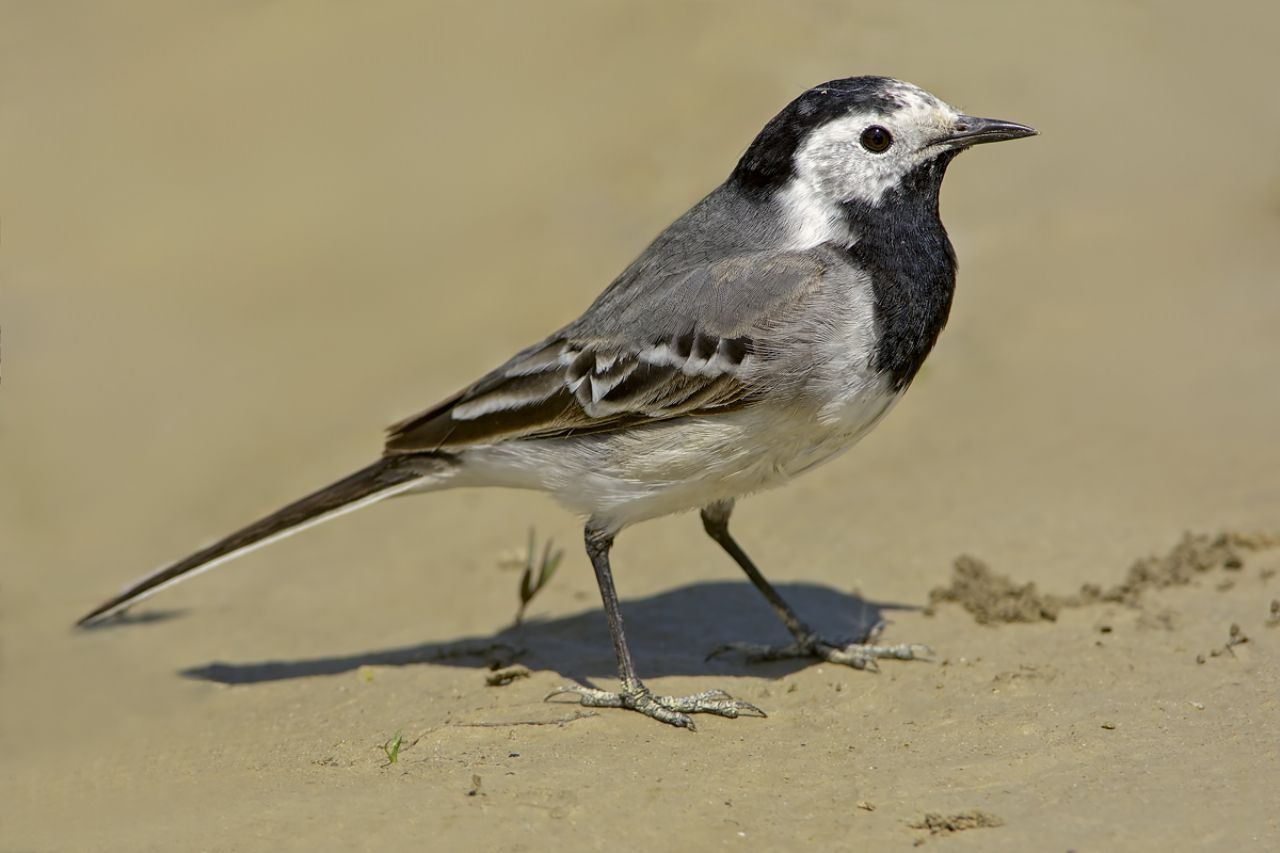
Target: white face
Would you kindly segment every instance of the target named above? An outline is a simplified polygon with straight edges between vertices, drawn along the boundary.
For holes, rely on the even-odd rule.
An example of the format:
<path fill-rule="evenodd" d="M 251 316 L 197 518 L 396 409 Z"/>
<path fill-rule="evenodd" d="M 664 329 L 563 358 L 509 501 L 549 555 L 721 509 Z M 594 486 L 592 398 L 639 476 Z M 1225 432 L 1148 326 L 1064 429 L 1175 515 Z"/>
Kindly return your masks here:
<path fill-rule="evenodd" d="M 959 112 L 927 92 L 903 81 L 892 94 L 902 105 L 890 112 L 872 111 L 847 115 L 815 130 L 796 153 L 795 162 L 798 186 L 791 188 L 792 193 L 808 195 L 811 203 L 859 201 L 874 206 L 879 204 L 885 193 L 916 167 L 941 153 L 943 149 L 938 143 L 953 131 Z M 874 133 L 869 139 L 863 135 L 874 126 L 887 131 L 889 142 L 882 152 L 865 143 L 883 142 L 886 137 Z"/>

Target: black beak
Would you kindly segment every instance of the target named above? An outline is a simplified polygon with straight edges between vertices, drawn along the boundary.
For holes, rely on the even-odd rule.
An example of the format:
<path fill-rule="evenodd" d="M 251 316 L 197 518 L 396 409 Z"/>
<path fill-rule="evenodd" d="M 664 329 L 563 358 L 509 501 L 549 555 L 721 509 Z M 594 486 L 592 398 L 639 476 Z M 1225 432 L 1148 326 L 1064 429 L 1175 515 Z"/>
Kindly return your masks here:
<path fill-rule="evenodd" d="M 1028 126 L 1003 120 L 960 115 L 956 120 L 953 131 L 941 143 L 951 148 L 962 149 L 978 144 L 1008 140 L 1037 135 L 1038 131 Z"/>

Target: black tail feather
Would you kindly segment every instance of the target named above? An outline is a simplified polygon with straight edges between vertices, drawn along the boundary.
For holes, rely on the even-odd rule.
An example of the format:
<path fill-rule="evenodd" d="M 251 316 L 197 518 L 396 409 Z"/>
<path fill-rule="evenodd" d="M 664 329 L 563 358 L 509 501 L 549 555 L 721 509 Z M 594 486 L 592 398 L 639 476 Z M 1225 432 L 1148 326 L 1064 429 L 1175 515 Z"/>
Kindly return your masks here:
<path fill-rule="evenodd" d="M 102 617 L 181 579 L 192 573 L 225 561 L 249 549 L 321 521 L 365 500 L 375 500 L 403 490 L 410 484 L 439 471 L 448 463 L 447 457 L 413 454 L 386 457 L 239 530 L 179 561 L 154 572 L 103 603 L 77 621 L 78 627 Z"/>

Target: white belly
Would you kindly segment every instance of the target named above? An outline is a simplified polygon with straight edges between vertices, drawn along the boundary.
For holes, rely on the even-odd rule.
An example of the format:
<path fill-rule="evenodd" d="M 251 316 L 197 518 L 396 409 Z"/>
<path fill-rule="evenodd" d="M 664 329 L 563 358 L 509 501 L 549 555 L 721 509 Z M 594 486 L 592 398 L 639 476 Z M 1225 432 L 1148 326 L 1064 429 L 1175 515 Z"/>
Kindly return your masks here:
<path fill-rule="evenodd" d="M 710 418 L 689 418 L 618 433 L 533 441 L 520 441 L 469 449 L 463 469 L 450 485 L 495 485 L 546 490 L 566 507 L 616 530 L 636 522 L 692 509 L 776 486 L 848 449 L 886 414 L 899 395 L 864 387 L 856 394 L 832 400 L 820 412 L 803 406 L 785 410 L 764 405 Z"/>

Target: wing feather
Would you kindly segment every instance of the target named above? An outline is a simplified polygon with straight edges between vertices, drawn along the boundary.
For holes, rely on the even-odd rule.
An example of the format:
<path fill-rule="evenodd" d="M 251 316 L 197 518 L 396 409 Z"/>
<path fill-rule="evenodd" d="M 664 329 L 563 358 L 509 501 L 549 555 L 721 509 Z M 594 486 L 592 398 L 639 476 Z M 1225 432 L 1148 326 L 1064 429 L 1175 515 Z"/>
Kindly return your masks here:
<path fill-rule="evenodd" d="M 618 280 L 579 320 L 542 342 L 527 349 L 458 394 L 435 407 L 390 427 L 387 453 L 452 450 L 472 444 L 593 433 L 746 406 L 760 398 L 760 361 L 778 349 L 769 340 L 780 333 L 779 320 L 821 286 L 830 261 L 820 251 L 737 256 L 644 283 Z M 635 298 L 644 286 L 650 287 L 645 301 Z"/>

